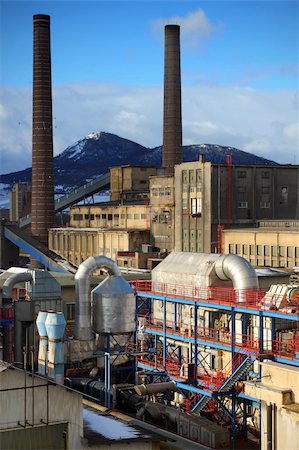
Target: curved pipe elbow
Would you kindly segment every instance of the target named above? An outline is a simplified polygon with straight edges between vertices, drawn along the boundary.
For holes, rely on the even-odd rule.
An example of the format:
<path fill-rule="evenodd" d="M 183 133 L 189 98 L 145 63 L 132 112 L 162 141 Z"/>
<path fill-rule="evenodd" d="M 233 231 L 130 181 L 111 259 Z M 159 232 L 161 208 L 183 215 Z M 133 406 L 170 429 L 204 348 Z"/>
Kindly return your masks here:
<path fill-rule="evenodd" d="M 32 282 L 32 273 L 30 272 L 23 272 L 19 273 L 13 274 L 7 278 L 3 285 L 2 291 L 2 295 L 3 301 L 7 300 L 12 299 L 12 294 L 13 288 L 17 283 L 24 282 Z"/>
<path fill-rule="evenodd" d="M 115 261 L 105 256 L 91 256 L 80 264 L 75 276 L 75 290 L 76 294 L 75 315 L 75 337 L 80 340 L 86 341 L 92 339 L 91 318 L 90 293 L 90 275 L 97 269 L 103 269 L 107 271 L 110 276 L 121 276 L 120 270 Z"/>
<path fill-rule="evenodd" d="M 253 289 L 254 290 L 259 288 L 257 275 L 254 269 L 249 262 L 245 259 L 237 255 L 232 254 L 224 255 L 226 254 L 220 256 L 218 260 L 215 263 L 215 271 L 217 276 L 222 280 L 231 280 L 233 284 L 234 289 L 238 291 L 240 296 L 241 291 L 245 291 L 249 289 Z"/>

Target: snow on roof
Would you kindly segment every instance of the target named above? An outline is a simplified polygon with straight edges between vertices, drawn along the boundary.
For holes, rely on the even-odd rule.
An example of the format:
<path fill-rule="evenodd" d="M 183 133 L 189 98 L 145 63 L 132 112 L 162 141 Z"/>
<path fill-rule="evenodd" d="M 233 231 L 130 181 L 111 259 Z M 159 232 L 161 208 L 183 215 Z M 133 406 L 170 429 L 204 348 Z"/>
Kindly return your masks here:
<path fill-rule="evenodd" d="M 101 414 L 97 411 L 89 408 L 83 407 L 83 414 L 84 428 L 86 425 L 88 429 L 101 435 L 107 439 L 112 440 L 137 439 L 135 438 L 151 438 L 152 436 L 144 434 L 132 426 L 124 423 L 117 419 Z"/>

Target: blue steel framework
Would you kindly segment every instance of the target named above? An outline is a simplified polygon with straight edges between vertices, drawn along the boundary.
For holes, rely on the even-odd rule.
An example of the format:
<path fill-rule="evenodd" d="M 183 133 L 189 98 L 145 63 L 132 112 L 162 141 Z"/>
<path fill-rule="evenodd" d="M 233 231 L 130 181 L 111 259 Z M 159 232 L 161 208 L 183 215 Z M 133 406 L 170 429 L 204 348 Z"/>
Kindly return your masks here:
<path fill-rule="evenodd" d="M 243 435 L 247 435 L 246 418 L 248 405 L 260 405 L 257 400 L 246 395 L 236 389 L 236 383 L 244 378 L 255 360 L 271 359 L 278 362 L 299 366 L 299 348 L 292 359 L 269 351 L 264 351 L 264 334 L 263 326 L 259 327 L 258 347 L 246 343 L 246 330 L 249 317 L 255 315 L 259 317 L 260 324 L 264 324 L 264 317 L 271 318 L 271 333 L 273 342 L 275 335 L 275 319 L 286 319 L 299 322 L 299 315 L 269 310 L 261 310 L 256 307 L 246 307 L 237 304 L 231 305 L 208 301 L 162 295 L 158 293 L 138 290 L 138 284 L 136 288 L 137 304 L 137 314 L 141 317 L 151 317 L 152 301 L 160 301 L 163 305 L 163 324 L 160 329 L 149 321 L 145 323 L 143 330 L 150 338 L 148 345 L 148 349 L 151 353 L 156 355 L 154 360 L 138 358 L 137 367 L 151 373 L 168 373 L 169 378 L 175 381 L 182 394 L 189 399 L 191 406 L 190 410 L 194 412 L 202 412 L 212 400 L 220 407 L 226 417 L 230 419 L 232 438 L 235 439 L 237 431 L 237 424 Z M 215 342 L 207 336 L 198 336 L 197 312 L 198 308 L 213 308 L 230 314 L 231 329 L 229 343 Z M 231 370 L 229 375 L 220 385 L 212 379 L 207 383 L 207 376 L 202 379 L 197 377 L 198 369 L 206 372 L 206 366 L 200 350 L 203 346 L 216 349 L 231 351 Z M 194 319 L 192 336 L 188 336 L 178 333 L 177 308 L 178 304 L 194 306 Z M 189 342 L 192 347 L 192 360 L 195 375 L 193 379 L 183 380 L 179 370 L 182 363 L 181 358 L 180 343 Z M 236 313 L 242 313 L 242 345 L 236 345 Z M 169 303 L 173 304 L 174 320 L 171 328 L 167 326 L 167 307 Z M 162 357 L 159 365 L 157 355 L 159 347 L 162 347 Z M 176 345 L 173 349 L 169 344 L 168 339 L 175 341 Z M 241 415 L 240 420 L 236 424 L 236 417 Z M 178 365 L 174 368 L 174 358 Z M 231 400 L 225 403 L 227 399 Z"/>

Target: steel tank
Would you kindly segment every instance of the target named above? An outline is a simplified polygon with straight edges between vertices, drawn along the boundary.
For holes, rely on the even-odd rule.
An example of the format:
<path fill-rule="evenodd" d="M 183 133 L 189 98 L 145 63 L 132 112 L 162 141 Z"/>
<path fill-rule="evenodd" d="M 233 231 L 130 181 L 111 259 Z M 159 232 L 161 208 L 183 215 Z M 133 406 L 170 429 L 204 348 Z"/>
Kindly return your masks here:
<path fill-rule="evenodd" d="M 111 275 L 104 280 L 95 288 L 91 291 L 92 311 L 92 327 L 95 332 L 101 334 L 121 334 L 134 332 L 136 328 L 135 309 L 135 297 L 133 289 L 127 281 L 121 276 Z"/>

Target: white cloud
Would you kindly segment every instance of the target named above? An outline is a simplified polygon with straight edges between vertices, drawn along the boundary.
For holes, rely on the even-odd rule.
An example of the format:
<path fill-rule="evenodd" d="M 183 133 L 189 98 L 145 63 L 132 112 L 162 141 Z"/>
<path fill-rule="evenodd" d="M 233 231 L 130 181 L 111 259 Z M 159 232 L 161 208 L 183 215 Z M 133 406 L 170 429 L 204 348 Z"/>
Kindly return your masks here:
<path fill-rule="evenodd" d="M 290 141 L 295 144 L 297 144 L 297 148 L 299 148 L 299 123 L 297 122 L 298 123 L 293 123 L 288 125 L 283 128 L 283 133 L 286 138 Z"/>
<path fill-rule="evenodd" d="M 274 91 L 263 91 L 239 87 L 197 84 L 183 86 L 182 92 L 183 140 L 184 144 L 194 144 L 207 143 L 233 146 L 282 163 L 299 163 L 299 156 L 294 160 L 294 156 L 298 150 L 298 128 L 296 95 L 294 90 Z M 76 141 L 94 131 L 104 131 L 113 133 L 149 147 L 162 145 L 163 99 L 163 86 L 133 86 L 91 82 L 53 86 L 54 140 L 55 155 Z M 21 170 L 31 165 L 31 89 L 4 88 L 2 92 L 0 113 L 1 117 L 0 150 L 0 173 Z"/>
<path fill-rule="evenodd" d="M 218 30 L 223 26 L 220 24 L 216 25 L 212 24 L 202 9 L 198 9 L 192 12 L 191 12 L 184 17 L 176 16 L 171 17 L 167 18 L 161 18 L 157 19 L 152 22 L 152 27 L 154 31 L 161 33 L 165 25 L 171 24 L 180 26 L 180 30 L 181 40 L 183 45 L 192 49 L 200 49 L 204 40 L 211 36 L 214 31 Z"/>

